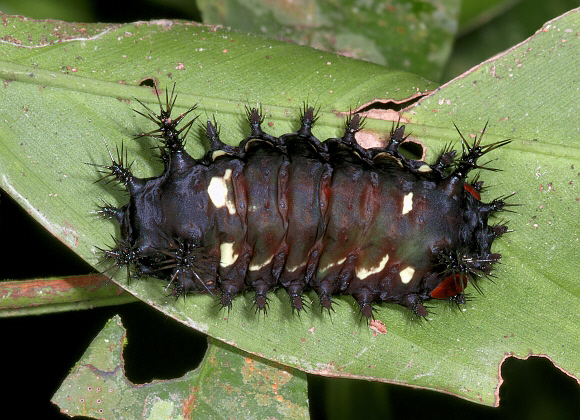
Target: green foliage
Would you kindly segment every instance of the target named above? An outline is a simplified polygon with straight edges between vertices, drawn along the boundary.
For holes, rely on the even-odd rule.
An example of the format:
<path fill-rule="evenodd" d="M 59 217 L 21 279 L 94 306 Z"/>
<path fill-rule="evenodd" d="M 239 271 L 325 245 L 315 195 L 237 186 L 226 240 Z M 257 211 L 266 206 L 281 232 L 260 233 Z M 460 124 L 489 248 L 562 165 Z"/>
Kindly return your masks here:
<path fill-rule="evenodd" d="M 121 352 L 126 342 L 125 331 L 118 316 L 109 321 L 78 362 L 53 398 L 53 402 L 59 406 L 63 412 L 71 416 L 81 415 L 98 418 L 136 418 L 139 412 L 146 418 L 213 418 L 217 417 L 240 418 L 277 418 L 302 419 L 308 416 L 306 377 L 304 373 L 265 361 L 246 357 L 244 353 L 218 341 L 210 340 L 210 346 L 203 361 L 197 369 L 173 380 L 156 381 L 143 385 L 132 384 L 125 376 Z"/>
<path fill-rule="evenodd" d="M 128 283 L 120 271 L 115 280 L 141 299 L 179 321 L 238 348 L 293 369 L 324 375 L 364 378 L 440 390 L 489 405 L 497 404 L 498 368 L 505 355 L 547 354 L 560 367 L 578 378 L 580 367 L 575 351 L 580 336 L 576 311 L 580 295 L 577 252 L 580 240 L 578 227 L 580 150 L 575 140 L 580 125 L 574 59 L 580 55 L 580 15 L 574 11 L 548 24 L 532 38 L 440 88 L 421 77 L 295 45 L 186 22 L 163 21 L 120 25 L 47 23 L 2 16 L 13 33 L 0 44 L 0 78 L 4 79 L 0 120 L 0 185 L 43 225 L 88 262 L 98 265 L 97 247 L 112 245 L 110 235 L 116 236 L 114 225 L 87 217 L 101 198 L 120 205 L 127 199 L 121 191 L 93 183 L 97 177 L 94 168 L 81 162 L 101 164 L 108 162 L 103 138 L 113 148 L 123 143 L 138 177 L 159 174 L 160 166 L 151 156 L 152 141 L 134 142 L 131 137 L 152 128 L 131 109 L 139 109 L 136 98 L 154 108 L 158 100 L 147 85 L 152 79 L 162 87 L 176 85 L 181 112 L 196 102 L 202 119 L 216 117 L 222 128 L 222 139 L 235 145 L 247 134 L 243 116 L 245 104 L 259 102 L 265 111 L 268 131 L 275 135 L 295 129 L 299 107 L 304 100 L 316 101 L 322 115 L 314 130 L 319 139 L 339 135 L 349 108 L 381 101 L 389 103 L 412 101 L 433 91 L 401 114 L 413 139 L 423 144 L 429 161 L 447 143 L 459 140 L 452 123 L 457 124 L 465 135 L 476 136 L 489 121 L 484 143 L 511 137 L 513 143 L 491 156 L 504 172 L 482 174 L 489 188 L 484 200 L 516 191 L 517 213 L 504 215 L 514 232 L 493 245 L 504 256 L 493 283 L 482 280 L 484 295 L 469 301 L 464 315 L 438 301 L 430 323 L 413 322 L 401 308 L 382 304 L 376 317 L 387 327 L 384 335 L 358 321 L 356 303 L 350 298 L 338 298 L 340 304 L 331 319 L 314 308 L 296 320 L 284 292 L 274 293 L 267 319 L 254 316 L 250 296 L 237 297 L 232 313 L 218 312 L 210 296 L 194 296 L 178 302 L 165 298 L 164 283 L 154 280 Z M 381 112 L 367 117 L 366 132 L 379 140 L 389 131 L 393 122 Z M 205 148 L 200 133 L 192 133 L 187 144 L 190 152 L 199 157 Z M 437 48 L 441 53 L 451 43 L 451 35 Z M 434 70 L 439 75 L 445 60 Z"/>

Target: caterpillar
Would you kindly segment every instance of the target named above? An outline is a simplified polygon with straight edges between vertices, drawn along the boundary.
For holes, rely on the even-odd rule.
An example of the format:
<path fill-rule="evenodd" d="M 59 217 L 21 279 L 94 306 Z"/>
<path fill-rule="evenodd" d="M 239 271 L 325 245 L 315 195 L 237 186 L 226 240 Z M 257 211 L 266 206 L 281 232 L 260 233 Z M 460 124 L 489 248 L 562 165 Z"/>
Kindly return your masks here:
<path fill-rule="evenodd" d="M 483 132 L 470 143 L 458 131 L 462 147 L 461 155 L 446 146 L 433 163 L 405 158 L 398 148 L 405 139 L 405 125 L 393 124 L 386 147 L 362 148 L 354 137 L 365 121 L 357 113 L 347 118 L 343 136 L 321 142 L 311 133 L 318 114 L 305 104 L 301 111 L 298 131 L 275 137 L 262 130 L 264 118 L 260 109 L 246 107 L 247 118 L 251 132 L 237 147 L 222 143 L 215 119 L 203 125 L 211 147 L 200 160 L 191 157 L 184 148 L 185 138 L 197 117 L 184 121 L 196 106 L 174 118 L 172 114 L 177 96 L 174 87 L 170 95 L 166 89 L 164 105 L 158 92 L 159 115 L 139 100 L 145 111 L 135 111 L 157 125 L 155 129 L 137 136 L 156 138 L 164 169 L 159 176 L 145 179 L 133 175 L 122 145 L 109 165 L 97 165 L 105 181 L 117 180 L 129 193 L 129 201 L 119 208 L 106 203 L 98 209 L 101 215 L 118 221 L 121 236 L 111 249 L 102 250 L 111 267 L 126 267 L 129 279 L 150 276 L 166 280 L 175 297 L 200 292 L 217 296 L 221 305 L 229 309 L 236 294 L 253 289 L 256 310 L 267 311 L 269 291 L 281 286 L 287 291 L 294 312 L 305 309 L 303 291 L 311 288 L 317 293 L 321 307 L 332 311 L 332 297 L 339 294 L 353 295 L 366 319 L 373 317 L 373 302 L 399 303 L 421 318 L 429 314 L 424 302 L 430 299 L 448 299 L 459 305 L 465 303 L 465 287 L 490 274 L 501 255 L 490 250 L 495 239 L 508 231 L 506 223 L 488 224 L 490 216 L 505 209 L 507 195 L 482 203 L 483 180 L 466 181 L 469 173 L 476 169 L 497 170 L 477 161 L 489 152 L 509 144 L 509 139 L 482 146 Z"/>

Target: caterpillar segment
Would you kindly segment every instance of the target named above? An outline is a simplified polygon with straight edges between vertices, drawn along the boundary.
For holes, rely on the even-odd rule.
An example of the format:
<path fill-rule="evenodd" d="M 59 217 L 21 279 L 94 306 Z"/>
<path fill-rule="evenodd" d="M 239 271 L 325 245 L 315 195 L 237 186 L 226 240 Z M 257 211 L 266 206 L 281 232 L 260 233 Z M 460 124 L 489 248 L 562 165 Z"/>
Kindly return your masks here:
<path fill-rule="evenodd" d="M 322 308 L 332 311 L 332 297 L 339 294 L 352 295 L 360 305 L 361 314 L 368 318 L 373 316 L 373 303 L 392 302 L 408 308 L 421 318 L 429 314 L 423 302 L 433 298 L 465 303 L 464 288 L 490 273 L 501 256 L 491 251 L 493 241 L 507 231 L 506 224 L 492 225 L 487 222 L 492 215 L 505 209 L 505 196 L 488 203 L 481 202 L 482 181 L 467 182 L 467 176 L 473 169 L 491 169 L 477 161 L 484 155 L 507 144 L 508 140 L 481 146 L 481 135 L 470 145 L 461 134 L 462 150 L 460 156 L 448 146 L 432 164 L 405 158 L 398 150 L 405 137 L 404 126 L 393 127 L 387 147 L 365 149 L 357 143 L 355 135 L 362 127 L 363 120 L 356 114 L 347 119 L 343 136 L 321 142 L 311 133 L 317 117 L 313 108 L 304 106 L 297 132 L 275 137 L 261 129 L 264 118 L 258 108 L 246 109 L 251 134 L 236 147 L 222 143 L 216 121 L 208 121 L 205 127 L 210 147 L 202 159 L 194 159 L 185 151 L 184 139 L 195 118 L 178 128 L 193 107 L 176 118 L 171 117 L 176 96 L 171 92 L 157 115 L 145 105 L 146 113 L 138 112 L 157 124 L 158 128 L 144 134 L 158 139 L 165 168 L 159 176 L 140 180 L 122 163 L 123 151 L 109 165 L 101 168 L 107 178 L 114 178 L 126 187 L 130 196 L 127 204 L 120 208 L 104 205 L 100 211 L 120 223 L 121 237 L 115 248 L 105 253 L 118 264 L 130 267 L 135 276 L 152 276 L 167 280 L 173 294 L 208 293 L 219 296 L 221 305 L 229 308 L 236 295 L 247 290 L 254 290 L 254 304 L 258 310 L 266 311 L 270 290 L 282 286 L 288 293 L 294 311 L 304 310 L 303 292 L 311 288 L 318 294 Z"/>

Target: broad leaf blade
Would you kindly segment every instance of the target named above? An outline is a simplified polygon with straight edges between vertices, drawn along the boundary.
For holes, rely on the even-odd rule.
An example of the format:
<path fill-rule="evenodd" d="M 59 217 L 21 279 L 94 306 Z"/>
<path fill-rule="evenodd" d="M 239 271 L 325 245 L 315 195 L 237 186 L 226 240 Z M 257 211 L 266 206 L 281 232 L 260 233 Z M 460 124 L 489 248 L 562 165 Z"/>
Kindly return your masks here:
<path fill-rule="evenodd" d="M 116 84 L 121 79 L 133 85 L 145 77 L 161 77 L 163 81 L 177 80 L 178 104 L 182 110 L 201 98 L 199 111 L 203 119 L 215 116 L 222 125 L 223 139 L 235 145 L 246 134 L 243 113 L 245 101 L 262 101 L 271 134 L 280 134 L 294 128 L 298 106 L 307 98 L 321 105 L 321 119 L 314 130 L 319 139 L 339 135 L 343 120 L 334 113 L 380 97 L 401 100 L 433 87 L 416 77 L 320 52 L 226 32 L 213 32 L 183 23 L 161 28 L 157 24 L 118 26 L 93 41 L 51 46 L 52 62 L 47 53 L 4 65 L 3 77 L 18 80 L 7 84 L 3 98 L 6 109 L 0 134 L 2 185 L 48 227 L 93 264 L 97 261 L 95 246 L 112 245 L 113 224 L 93 220 L 88 214 L 100 197 L 121 205 L 127 199 L 123 192 L 91 183 L 97 176 L 94 169 L 79 162 L 108 163 L 102 136 L 112 146 L 124 141 L 130 156 L 135 159 L 134 172 L 141 177 L 159 173 L 160 167 L 150 155 L 153 142 L 137 143 L 130 136 L 151 129 L 151 125 L 131 111 L 133 96 L 155 107 L 156 98 L 148 89 Z M 574 273 L 573 259 L 559 258 L 560 265 L 529 266 L 527 262 L 555 244 L 528 234 L 518 216 L 509 216 L 509 224 L 517 231 L 493 244 L 504 256 L 494 284 L 482 281 L 485 296 L 476 296 L 463 315 L 439 302 L 433 303 L 435 313 L 430 323 L 411 322 L 404 310 L 393 305 L 381 305 L 376 318 L 383 324 L 368 326 L 358 321 L 358 309 L 352 298 L 339 298 L 335 315 L 320 314 L 317 303 L 299 318 L 293 316 L 285 292 L 274 293 L 267 318 L 254 315 L 250 294 L 236 299 L 231 314 L 218 311 L 211 296 L 196 296 L 177 301 L 167 298 L 161 281 L 135 281 L 126 287 L 145 301 L 185 323 L 243 349 L 300 369 L 326 375 L 363 377 L 437 389 L 489 404 L 493 403 L 499 363 L 506 352 L 538 349 L 552 338 L 534 336 L 543 315 L 562 332 L 547 349 L 556 353 L 558 344 L 566 346 L 578 341 L 579 331 L 570 320 L 578 303 L 574 286 L 577 276 L 568 281 L 565 296 L 555 282 L 536 283 L 535 270 Z M 425 99 L 420 107 L 405 114 L 412 137 L 424 144 L 431 159 L 449 140 L 458 140 L 451 121 L 470 134 L 482 128 L 488 118 L 473 119 L 478 108 L 462 119 L 452 111 L 479 100 L 498 107 L 492 86 L 481 88 L 475 82 L 474 93 L 451 83 L 438 92 L 438 100 Z M 500 159 L 492 164 L 505 170 L 501 174 L 483 173 L 482 178 L 493 187 L 484 199 L 516 190 L 521 192 L 513 199 L 531 209 L 539 208 L 539 196 L 522 195 L 530 180 L 522 174 L 522 166 L 531 165 L 528 160 L 515 164 L 521 156 L 521 143 L 515 142 L 489 157 Z M 561 234 L 576 235 L 574 205 L 556 198 L 549 202 L 566 227 Z M 369 134 L 385 136 L 392 123 L 368 118 L 366 129 Z M 493 118 L 485 142 L 514 136 L 494 127 Z M 528 57 L 554 48 L 555 39 L 542 39 L 542 45 L 524 54 Z M 561 358 L 561 367 L 576 375 L 580 372 L 577 359 Z M 460 94 L 443 113 L 441 105 L 447 106 L 446 91 L 456 86 Z M 73 77 L 62 73 L 63 62 L 79 62 Z M 537 102 L 528 103 L 529 93 L 511 108 L 535 109 Z M 203 148 L 191 134 L 188 149 L 199 156 Z M 546 312 L 535 312 L 536 293 L 547 301 Z M 579 28 L 574 13 L 563 18 L 569 28 Z M 112 54 L 131 56 L 132 65 L 111 59 Z M 558 143 L 559 148 L 577 160 L 577 150 Z M 546 112 L 557 114 L 557 102 L 545 102 Z M 553 150 L 534 141 L 542 158 Z M 568 313 L 558 314 L 552 308 L 562 301 Z M 195 56 L 196 66 L 180 59 Z M 515 306 L 527 300 L 526 312 Z M 44 61 L 44 65 L 32 68 L 30 62 Z M 560 168 L 555 161 L 548 160 L 549 168 Z M 152 45 L 165 49 L 162 57 Z M 9 53 L 22 54 L 4 45 Z M 148 54 L 137 50 L 145 44 Z M 514 64 L 513 75 L 521 68 Z M 540 120 L 538 126 L 552 122 Z"/>

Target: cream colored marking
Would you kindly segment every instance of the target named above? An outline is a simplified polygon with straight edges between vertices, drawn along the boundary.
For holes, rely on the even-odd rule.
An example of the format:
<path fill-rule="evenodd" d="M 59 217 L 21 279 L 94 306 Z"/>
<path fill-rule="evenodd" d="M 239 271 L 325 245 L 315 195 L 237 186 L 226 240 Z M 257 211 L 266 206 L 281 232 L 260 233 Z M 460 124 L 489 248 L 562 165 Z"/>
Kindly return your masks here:
<path fill-rule="evenodd" d="M 320 272 L 325 272 L 331 268 L 337 265 L 341 265 L 342 264 L 346 261 L 346 257 L 342 259 L 333 263 L 328 264 L 327 266 L 321 269 L 320 268 Z"/>
<path fill-rule="evenodd" d="M 269 264 L 272 260 L 273 258 L 273 254 L 272 256 L 261 264 L 250 264 L 249 268 L 249 271 L 257 271 Z"/>
<path fill-rule="evenodd" d="M 373 267 L 367 268 L 356 269 L 356 275 L 360 280 L 364 279 L 370 275 L 377 273 L 383 270 L 387 263 L 389 259 L 389 255 L 385 253 L 385 255 L 378 265 Z"/>
<path fill-rule="evenodd" d="M 239 255 L 240 254 L 234 254 L 234 248 L 233 250 L 234 243 L 229 243 L 225 242 L 220 244 L 220 266 L 225 268 L 235 263 Z"/>
<path fill-rule="evenodd" d="M 407 284 L 410 282 L 415 272 L 415 269 L 409 266 L 401 271 L 399 272 L 401 279 L 402 283 Z"/>
<path fill-rule="evenodd" d="M 227 208 L 230 215 L 234 215 L 236 212 L 235 205 L 231 200 L 227 200 L 226 203 Z"/>
<path fill-rule="evenodd" d="M 418 172 L 424 173 L 431 172 L 432 170 L 432 169 L 428 164 L 424 164 L 418 168 Z"/>
<path fill-rule="evenodd" d="M 262 140 L 259 139 L 252 139 L 248 141 L 245 146 L 245 151 L 247 151 L 252 143 L 258 142 Z"/>
<path fill-rule="evenodd" d="M 217 150 L 212 153 L 212 160 L 214 160 L 221 156 L 229 154 L 222 150 Z"/>
<path fill-rule="evenodd" d="M 413 198 L 413 194 L 412 192 L 404 196 L 403 205 L 402 215 L 404 215 L 408 213 L 412 210 L 413 204 L 412 200 Z"/>
<path fill-rule="evenodd" d="M 374 156 L 374 159 L 383 158 L 393 161 L 399 165 L 401 167 L 403 167 L 401 160 L 390 154 L 386 152 L 381 152 Z"/>
<path fill-rule="evenodd" d="M 298 269 L 305 266 L 306 264 L 307 263 L 302 263 L 292 267 L 288 267 L 287 266 L 286 271 L 292 273 L 296 271 Z"/>
<path fill-rule="evenodd" d="M 215 207 L 220 208 L 226 206 L 228 210 L 229 214 L 234 215 L 236 211 L 234 203 L 230 200 L 228 200 L 228 188 L 227 181 L 231 180 L 232 170 L 227 168 L 224 173 L 223 177 L 212 177 L 209 185 L 207 191 L 210 198 Z"/>

